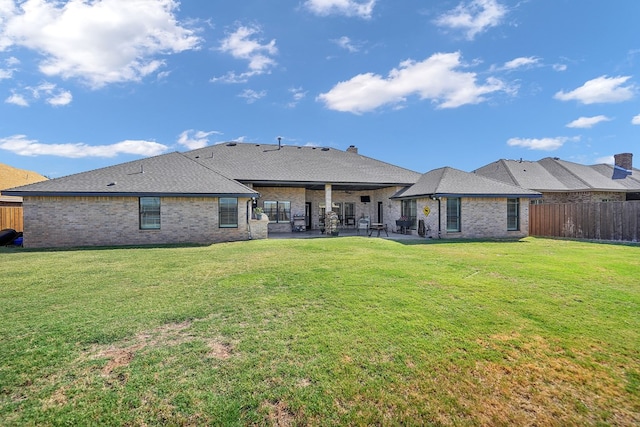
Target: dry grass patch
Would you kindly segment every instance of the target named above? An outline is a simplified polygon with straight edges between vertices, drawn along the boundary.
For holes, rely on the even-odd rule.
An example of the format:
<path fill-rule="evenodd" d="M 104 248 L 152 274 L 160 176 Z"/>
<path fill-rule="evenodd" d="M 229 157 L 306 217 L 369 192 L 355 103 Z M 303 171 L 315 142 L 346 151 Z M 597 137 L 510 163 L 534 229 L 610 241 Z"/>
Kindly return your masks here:
<path fill-rule="evenodd" d="M 603 365 L 597 362 L 593 353 L 598 351 L 598 346 L 590 346 L 591 350 L 571 355 L 539 335 L 528 340 L 517 333 L 510 335 L 496 335 L 487 340 L 479 340 L 479 344 L 488 349 L 500 352 L 504 359 L 500 361 L 478 361 L 472 369 L 464 373 L 469 378 L 456 385 L 455 395 L 477 422 L 484 425 L 592 425 L 604 422 L 616 425 L 640 425 L 639 403 L 625 391 L 625 384 L 620 380 L 625 377 L 624 367 Z"/>

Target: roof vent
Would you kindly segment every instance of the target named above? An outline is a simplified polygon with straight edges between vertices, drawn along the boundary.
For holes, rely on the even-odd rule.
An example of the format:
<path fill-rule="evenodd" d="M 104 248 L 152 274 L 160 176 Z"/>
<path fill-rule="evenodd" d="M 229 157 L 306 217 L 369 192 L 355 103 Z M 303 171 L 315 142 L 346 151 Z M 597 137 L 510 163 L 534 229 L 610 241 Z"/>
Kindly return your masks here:
<path fill-rule="evenodd" d="M 106 185 L 109 186 L 107 187 L 114 186 L 116 185 L 116 182 L 112 182 Z"/>
<path fill-rule="evenodd" d="M 225 145 L 227 146 L 232 147 L 237 145 L 236 142 L 230 142 Z"/>
<path fill-rule="evenodd" d="M 324 147 L 323 146 L 322 151 L 329 151 L 330 149 L 326 147 Z"/>

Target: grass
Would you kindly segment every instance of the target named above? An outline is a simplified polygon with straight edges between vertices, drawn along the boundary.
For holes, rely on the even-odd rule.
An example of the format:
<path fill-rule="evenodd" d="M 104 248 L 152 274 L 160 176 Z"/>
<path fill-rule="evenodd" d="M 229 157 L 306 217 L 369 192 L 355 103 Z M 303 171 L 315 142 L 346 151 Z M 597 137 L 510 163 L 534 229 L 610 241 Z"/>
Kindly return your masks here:
<path fill-rule="evenodd" d="M 640 247 L 529 238 L 516 242 L 455 242 L 411 245 L 373 238 L 347 237 L 335 239 L 265 240 L 196 247 L 130 248 L 42 251 L 1 248 L 0 307 L 0 425 L 456 425 L 638 425 L 640 421 Z"/>

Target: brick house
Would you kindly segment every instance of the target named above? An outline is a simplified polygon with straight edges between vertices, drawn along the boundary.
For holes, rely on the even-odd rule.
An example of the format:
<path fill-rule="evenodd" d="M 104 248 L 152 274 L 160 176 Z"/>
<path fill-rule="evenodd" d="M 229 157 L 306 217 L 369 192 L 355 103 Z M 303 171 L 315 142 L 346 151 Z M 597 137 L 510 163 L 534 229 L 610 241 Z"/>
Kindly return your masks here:
<path fill-rule="evenodd" d="M 24 221 L 24 247 L 52 247 L 159 244 L 176 243 L 208 243 L 250 239 L 250 223 L 245 219 L 252 200 L 260 196 L 257 192 L 235 181 L 205 167 L 179 153 L 172 153 L 28 185 L 2 192 L 23 197 Z"/>
<path fill-rule="evenodd" d="M 3 195 L 24 197 L 24 247 L 97 246 L 182 243 L 209 243 L 264 238 L 271 232 L 291 232 L 295 220 L 299 230 L 321 229 L 327 207 L 338 213 L 341 227 L 355 227 L 356 218 L 365 217 L 381 221 L 401 215 L 398 207 L 385 203 L 398 190 L 414 183 L 421 174 L 360 155 L 354 146 L 345 151 L 326 148 L 252 144 L 231 142 L 182 153 L 172 153 L 121 164 L 3 191 Z M 252 207 L 263 207 L 268 222 L 253 220 Z"/>
<path fill-rule="evenodd" d="M 528 236 L 528 214 L 529 200 L 539 198 L 540 193 L 452 168 L 446 167 L 433 170 L 422 175 L 414 185 L 402 190 L 391 198 L 409 206 L 405 209 L 416 213 L 415 217 L 410 217 L 411 221 L 423 222 L 426 236 L 434 238 L 518 238 Z"/>
<path fill-rule="evenodd" d="M 614 156 L 615 160 L 614 165 L 600 164 L 588 166 L 562 160 L 558 158 L 544 158 L 536 162 L 519 160 L 499 160 L 484 166 L 474 171 L 475 174 L 543 193 L 539 203 L 584 203 L 614 201 L 640 200 L 640 170 L 632 168 L 632 153 L 622 153 Z"/>
<path fill-rule="evenodd" d="M 265 238 L 271 232 L 319 231 L 324 229 L 324 217 L 329 210 L 337 214 L 340 228 L 355 228 L 363 217 L 371 223 L 381 223 L 394 230 L 398 219 L 405 216 L 411 219 L 410 229 L 416 230 L 421 218 L 441 237 L 502 237 L 527 235 L 527 204 L 520 203 L 520 199 L 538 197 L 538 193 L 448 168 L 436 170 L 425 175 L 361 155 L 354 145 L 344 151 L 330 148 L 230 142 L 181 153 L 176 152 L 117 165 L 3 191 L 7 195 L 24 197 L 24 247 L 132 245 L 179 243 L 208 243 Z M 457 232 L 450 231 L 447 220 L 448 200 L 458 197 L 462 228 Z M 253 209 L 257 207 L 263 208 L 266 220 L 254 220 Z M 515 221 L 518 229 L 507 230 L 506 220 Z M 429 206 L 433 213 L 429 218 L 424 217 L 423 206 Z M 512 216 L 507 215 L 507 203 L 517 203 L 509 208 Z M 435 215 L 441 216 L 441 222 L 433 223 Z M 424 190 L 436 181 L 431 191 Z"/>

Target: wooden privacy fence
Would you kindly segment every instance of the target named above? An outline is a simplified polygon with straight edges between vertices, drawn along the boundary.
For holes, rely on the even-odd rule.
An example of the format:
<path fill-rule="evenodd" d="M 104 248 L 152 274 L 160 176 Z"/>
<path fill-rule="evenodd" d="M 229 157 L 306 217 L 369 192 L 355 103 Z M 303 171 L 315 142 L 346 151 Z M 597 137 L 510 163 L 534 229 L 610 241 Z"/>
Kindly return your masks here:
<path fill-rule="evenodd" d="M 0 230 L 9 228 L 15 230 L 19 232 L 23 232 L 23 207 L 4 207 L 0 206 Z"/>
<path fill-rule="evenodd" d="M 635 242 L 640 241 L 640 201 L 628 201 L 624 202 L 611 202 L 564 204 L 549 204 L 531 205 L 529 211 L 529 234 L 533 236 L 559 237 L 602 240 L 625 241 Z"/>

